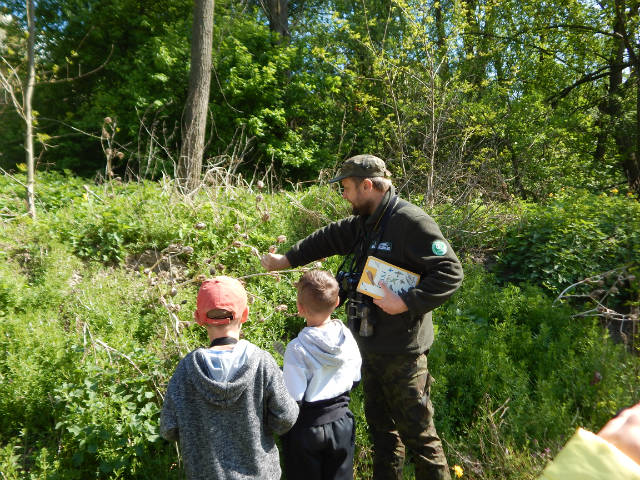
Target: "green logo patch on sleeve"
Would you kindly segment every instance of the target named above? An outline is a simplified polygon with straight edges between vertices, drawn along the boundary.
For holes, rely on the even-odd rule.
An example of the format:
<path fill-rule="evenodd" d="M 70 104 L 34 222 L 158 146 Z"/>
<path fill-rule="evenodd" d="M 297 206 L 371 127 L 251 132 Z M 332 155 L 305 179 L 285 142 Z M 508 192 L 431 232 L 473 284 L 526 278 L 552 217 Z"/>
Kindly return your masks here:
<path fill-rule="evenodd" d="M 432 243 L 432 250 L 434 254 L 438 256 L 442 256 L 446 254 L 447 252 L 447 246 L 445 242 L 438 240 L 437 240 Z"/>

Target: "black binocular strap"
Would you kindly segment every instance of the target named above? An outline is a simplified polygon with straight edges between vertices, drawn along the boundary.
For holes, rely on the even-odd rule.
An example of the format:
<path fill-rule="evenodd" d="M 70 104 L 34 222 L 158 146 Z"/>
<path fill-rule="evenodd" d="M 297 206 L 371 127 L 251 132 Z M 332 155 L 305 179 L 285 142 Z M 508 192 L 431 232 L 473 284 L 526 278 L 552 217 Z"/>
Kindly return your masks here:
<path fill-rule="evenodd" d="M 349 252 L 341 264 L 337 271 L 341 272 L 348 259 L 351 259 L 348 270 L 351 274 L 357 269 L 359 264 L 362 263 L 366 254 L 368 247 L 375 237 L 369 238 L 369 234 L 373 234 L 377 232 L 377 238 L 376 247 L 373 253 L 375 255 L 378 250 L 380 241 L 383 236 L 389 219 L 395 208 L 398 201 L 398 196 L 394 195 L 388 202 L 380 221 L 379 228 L 376 229 L 377 225 L 367 234 L 362 238 L 357 239 L 351 248 Z M 359 243 L 361 246 L 361 250 L 357 256 L 351 256 Z"/>

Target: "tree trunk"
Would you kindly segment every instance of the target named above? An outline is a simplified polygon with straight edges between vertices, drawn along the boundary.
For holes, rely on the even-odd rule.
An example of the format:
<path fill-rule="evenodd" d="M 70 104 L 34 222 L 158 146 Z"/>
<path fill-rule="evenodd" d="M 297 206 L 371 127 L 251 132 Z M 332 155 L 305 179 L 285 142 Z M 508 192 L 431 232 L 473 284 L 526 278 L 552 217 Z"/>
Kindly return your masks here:
<path fill-rule="evenodd" d="M 636 141 L 635 150 L 632 154 L 625 158 L 624 167 L 629 186 L 636 195 L 640 195 L 640 66 L 636 65 L 636 71 L 635 73 L 636 79 Z"/>
<path fill-rule="evenodd" d="M 25 141 L 26 160 L 27 166 L 27 201 L 29 214 L 32 218 L 36 218 L 35 201 L 35 168 L 33 138 L 33 124 L 32 101 L 35 79 L 35 69 L 34 46 L 35 35 L 34 14 L 34 0 L 27 0 L 26 4 L 27 12 L 28 36 L 28 67 L 26 85 L 23 100 L 24 118 L 26 126 Z"/>
<path fill-rule="evenodd" d="M 636 108 L 635 137 L 636 139 L 634 152 L 624 159 L 624 167 L 628 183 L 631 189 L 636 195 L 640 195 L 640 61 L 637 50 L 633 50 L 633 45 L 629 43 L 628 52 L 633 62 L 633 69 L 632 73 L 635 78 L 636 88 Z M 637 17 L 638 11 L 638 5 L 635 1 L 631 13 L 630 17 Z M 637 18 L 632 18 L 632 21 L 637 21 Z"/>
<path fill-rule="evenodd" d="M 608 78 L 608 89 L 606 98 L 598 105 L 599 113 L 598 124 L 600 129 L 594 154 L 594 159 L 597 165 L 604 159 L 606 151 L 606 145 L 608 134 L 612 124 L 622 117 L 621 112 L 620 88 L 623 80 L 622 74 L 624 59 L 624 52 L 625 48 L 623 39 L 624 25 L 617 14 L 613 24 L 613 29 L 615 34 L 609 62 L 611 66 Z M 620 146 L 620 140 L 616 134 L 616 144 Z"/>
<path fill-rule="evenodd" d="M 464 72 L 470 82 L 479 87 L 484 77 L 484 72 L 480 72 L 480 54 L 481 56 L 480 38 L 478 35 L 480 28 L 476 19 L 476 14 L 475 10 L 477 5 L 477 0 L 467 0 L 463 4 L 465 7 L 465 21 L 463 47 L 465 53 L 464 66 Z"/>
<path fill-rule="evenodd" d="M 598 107 L 599 114 L 596 123 L 598 130 L 596 145 L 593 155 L 594 163 L 599 166 L 603 161 L 605 157 L 608 134 L 609 122 L 605 120 L 607 117 L 606 101 L 602 101 Z"/>
<path fill-rule="evenodd" d="M 436 42 L 438 54 L 439 70 L 440 78 L 445 81 L 449 79 L 450 75 L 449 68 L 449 61 L 448 57 L 446 36 L 445 29 L 445 21 L 443 17 L 442 2 L 439 1 L 435 3 L 434 13 L 435 11 L 436 38 Z"/>
<path fill-rule="evenodd" d="M 189 90 L 182 128 L 182 145 L 178 165 L 177 178 L 180 188 L 185 192 L 190 192 L 199 187 L 204 151 L 206 126 L 210 89 L 212 58 L 212 48 L 214 9 L 215 0 L 195 0 L 193 17 Z"/>
<path fill-rule="evenodd" d="M 289 38 L 288 23 L 288 0 L 268 0 L 268 12 L 270 29 L 280 34 L 282 38 L 287 39 Z"/>
<path fill-rule="evenodd" d="M 626 40 L 624 44 L 629 58 L 632 64 L 631 78 L 627 81 L 636 83 L 636 115 L 634 128 L 635 142 L 633 140 L 633 135 L 622 126 L 617 128 L 615 133 L 618 152 L 622 161 L 622 168 L 626 176 L 629 187 L 637 194 L 640 194 L 640 61 L 633 44 L 629 41 L 629 37 L 636 38 L 626 30 L 625 17 L 626 5 L 624 0 L 615 0 L 616 16 L 614 31 L 619 38 Z M 614 108 L 618 108 L 618 112 L 610 112 L 618 118 L 621 99 L 613 96 Z M 622 79 L 622 70 L 620 66 L 619 71 L 612 70 L 612 79 L 614 71 L 618 76 L 615 81 L 620 83 Z M 631 9 L 630 17 L 636 17 L 636 9 Z"/>
<path fill-rule="evenodd" d="M 529 196 L 527 191 L 524 186 L 523 179 L 523 175 L 521 171 L 521 163 L 520 158 L 513 145 L 511 139 L 507 137 L 506 139 L 507 147 L 510 153 L 510 157 L 513 173 L 515 186 L 519 194 L 523 199 L 527 199 Z"/>

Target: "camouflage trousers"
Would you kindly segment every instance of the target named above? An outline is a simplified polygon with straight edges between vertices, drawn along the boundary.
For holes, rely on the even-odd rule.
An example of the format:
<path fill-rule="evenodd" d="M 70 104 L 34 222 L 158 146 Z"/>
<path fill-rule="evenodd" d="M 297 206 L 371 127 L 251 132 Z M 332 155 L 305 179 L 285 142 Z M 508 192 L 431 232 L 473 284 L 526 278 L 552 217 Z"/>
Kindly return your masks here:
<path fill-rule="evenodd" d="M 426 354 L 385 355 L 362 352 L 363 359 L 362 372 L 363 376 L 362 381 L 365 397 L 365 412 L 373 442 L 374 464 L 374 480 L 401 479 L 405 455 L 405 445 L 411 451 L 415 467 L 415 479 L 420 480 L 447 480 L 451 479 L 447 461 L 433 422 L 433 408 L 430 398 L 430 390 L 431 378 L 428 372 Z"/>

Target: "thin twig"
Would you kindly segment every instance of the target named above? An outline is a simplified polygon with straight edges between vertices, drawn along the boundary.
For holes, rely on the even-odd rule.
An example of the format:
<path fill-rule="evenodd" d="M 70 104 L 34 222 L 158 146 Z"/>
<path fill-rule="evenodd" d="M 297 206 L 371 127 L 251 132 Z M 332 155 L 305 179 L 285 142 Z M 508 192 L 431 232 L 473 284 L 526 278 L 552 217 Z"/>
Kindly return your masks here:
<path fill-rule="evenodd" d="M 90 71 L 86 73 L 78 75 L 74 77 L 60 79 L 54 80 L 49 80 L 42 82 L 37 82 L 35 86 L 44 84 L 48 85 L 71 82 L 80 79 L 84 78 L 98 72 L 105 67 L 108 63 L 114 51 L 114 44 L 112 44 L 110 51 L 105 61 L 101 65 Z"/>
<path fill-rule="evenodd" d="M 100 202 L 104 203 L 104 200 L 90 189 L 88 186 L 89 185 L 83 185 L 83 189 L 89 194 L 91 194 L 97 198 Z"/>
<path fill-rule="evenodd" d="M 100 345 L 108 351 L 110 351 L 126 359 L 134 368 L 137 371 L 144 376 L 144 373 L 135 363 L 129 356 L 115 349 L 99 339 L 96 339 L 95 342 Z M 164 400 L 164 396 L 151 376 L 150 379 L 154 387 L 161 400 Z"/>
<path fill-rule="evenodd" d="M 243 276 L 237 277 L 239 279 L 243 279 L 262 276 L 266 276 L 277 277 L 277 275 L 284 273 L 303 272 L 310 269 L 308 267 L 299 267 L 297 268 L 284 270 L 268 272 L 256 273 Z"/>
<path fill-rule="evenodd" d="M 19 184 L 26 189 L 27 187 L 27 186 L 16 178 L 14 177 L 5 170 L 4 169 L 0 167 L 0 172 L 6 176 L 10 178 Z"/>
<path fill-rule="evenodd" d="M 558 296 L 554 301 L 552 305 L 554 305 L 558 300 L 562 299 L 565 293 L 569 290 L 579 285 L 593 281 L 597 279 L 600 279 L 609 275 L 614 272 L 626 270 L 630 265 L 625 265 L 594 276 L 588 277 L 573 284 L 564 289 Z"/>

